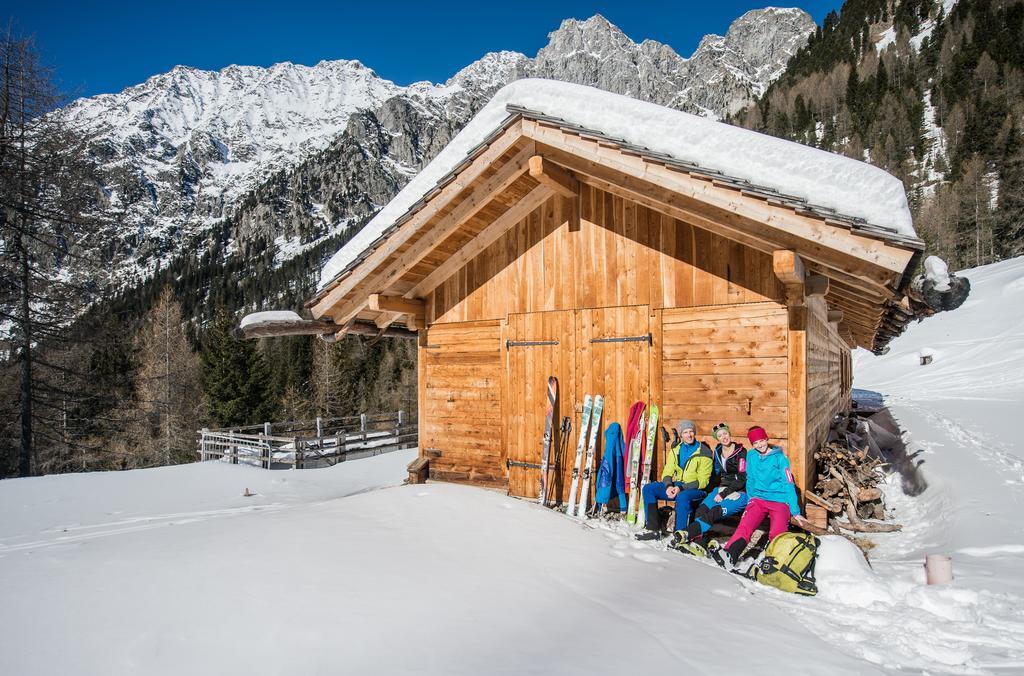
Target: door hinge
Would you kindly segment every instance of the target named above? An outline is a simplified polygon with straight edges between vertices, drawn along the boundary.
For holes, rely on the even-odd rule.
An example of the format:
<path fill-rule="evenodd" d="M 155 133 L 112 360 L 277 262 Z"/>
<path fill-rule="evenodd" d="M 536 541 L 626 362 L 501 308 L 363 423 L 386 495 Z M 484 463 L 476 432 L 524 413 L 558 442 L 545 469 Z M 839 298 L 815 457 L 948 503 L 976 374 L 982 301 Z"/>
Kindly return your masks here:
<path fill-rule="evenodd" d="M 606 338 L 595 338 L 590 340 L 591 343 L 608 343 L 631 342 L 646 342 L 650 345 L 653 345 L 653 338 L 651 333 L 639 336 L 614 337 Z"/>
<path fill-rule="evenodd" d="M 518 341 L 506 340 L 506 349 L 510 349 L 511 347 L 530 346 L 545 346 L 558 345 L 560 341 Z"/>

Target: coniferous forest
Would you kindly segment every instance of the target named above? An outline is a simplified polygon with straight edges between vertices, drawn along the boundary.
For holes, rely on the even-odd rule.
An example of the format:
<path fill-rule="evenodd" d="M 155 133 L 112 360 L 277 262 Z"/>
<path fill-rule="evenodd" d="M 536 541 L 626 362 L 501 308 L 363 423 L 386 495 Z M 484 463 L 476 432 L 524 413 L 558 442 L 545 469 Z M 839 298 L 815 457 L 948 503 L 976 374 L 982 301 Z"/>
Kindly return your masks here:
<path fill-rule="evenodd" d="M 773 84 L 759 102 L 733 119 L 737 124 L 873 163 L 901 179 L 907 187 L 918 234 L 926 241 L 930 252 L 945 258 L 953 270 L 976 266 L 1024 253 L 1024 150 L 1021 143 L 1024 101 L 1024 3 L 995 0 L 960 0 L 946 16 L 944 3 L 933 0 L 847 0 L 837 15 L 834 11 L 789 64 L 786 73 Z"/>
<path fill-rule="evenodd" d="M 180 253 L 142 283 L 113 294 L 97 286 L 88 272 L 105 266 L 103 242 L 118 216 L 105 209 L 101 186 L 73 132 L 44 114 L 62 102 L 51 73 L 40 65 L 31 39 L 8 35 L 0 46 L 3 69 L 0 97 L 0 221 L 0 355 L 0 476 L 145 467 L 196 460 L 196 429 L 400 409 L 416 411 L 415 348 L 411 341 L 349 337 L 331 346 L 311 336 L 238 342 L 229 333 L 245 313 L 267 309 L 297 309 L 313 294 L 321 264 L 364 224 L 365 220 L 276 265 L 274 243 L 257 238 L 238 243 L 230 217 L 200 239 L 181 242 Z M 954 270 L 1024 254 L 1024 3 L 1010 0 L 962 0 L 954 5 L 934 0 L 847 0 L 838 13 L 831 13 L 760 99 L 730 122 L 873 163 L 899 177 L 907 187 L 918 233 Z"/>

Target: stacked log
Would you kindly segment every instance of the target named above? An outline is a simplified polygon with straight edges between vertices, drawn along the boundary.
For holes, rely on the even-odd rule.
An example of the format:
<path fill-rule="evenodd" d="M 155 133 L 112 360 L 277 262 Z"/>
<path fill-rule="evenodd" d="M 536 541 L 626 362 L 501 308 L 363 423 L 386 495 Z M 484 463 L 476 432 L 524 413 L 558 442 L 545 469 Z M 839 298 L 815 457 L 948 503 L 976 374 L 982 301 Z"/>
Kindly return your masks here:
<path fill-rule="evenodd" d="M 823 527 L 819 524 L 810 530 L 823 533 L 874 533 L 900 531 L 901 525 L 883 522 L 887 517 L 883 494 L 878 485 L 884 480 L 886 464 L 879 457 L 872 457 L 867 447 L 859 448 L 844 441 L 836 440 L 824 444 L 815 454 L 818 470 L 817 480 L 812 491 L 804 491 L 807 502 L 824 509 L 827 514 L 827 525 Z"/>

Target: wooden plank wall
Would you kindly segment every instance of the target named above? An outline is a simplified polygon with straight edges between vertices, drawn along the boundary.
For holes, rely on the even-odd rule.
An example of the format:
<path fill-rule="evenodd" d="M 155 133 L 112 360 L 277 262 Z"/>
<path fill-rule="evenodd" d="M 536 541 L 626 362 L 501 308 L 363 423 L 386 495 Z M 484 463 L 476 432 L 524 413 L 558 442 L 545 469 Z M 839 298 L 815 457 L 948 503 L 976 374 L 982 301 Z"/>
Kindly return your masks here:
<path fill-rule="evenodd" d="M 782 300 L 783 291 L 772 271 L 772 257 L 583 183 L 580 196 L 580 229 L 567 227 L 574 212 L 572 199 L 554 196 L 432 292 L 427 299 L 428 322 L 457 322 L 480 319 L 504 319 L 508 314 L 583 308 L 647 305 L 653 309 Z"/>
<path fill-rule="evenodd" d="M 849 401 L 849 379 L 841 377 L 848 350 L 826 318 L 823 301 L 809 311 L 805 356 L 808 360 L 807 414 L 795 428 L 804 443 L 790 443 L 790 332 L 782 287 L 773 274 L 771 257 L 584 184 L 581 188 L 578 229 L 572 227 L 575 204 L 570 198 L 552 197 L 428 296 L 429 347 L 420 347 L 424 380 L 421 446 L 431 461 L 432 477 L 507 486 L 506 452 L 514 446 L 526 462 L 538 462 L 544 402 L 527 399 L 527 382 L 538 381 L 537 393 L 550 373 L 567 373 L 571 368 L 563 354 L 508 356 L 504 340 L 546 340 L 559 333 L 559 340 L 573 342 L 575 376 L 560 376 L 562 399 L 559 415 L 573 415 L 571 446 L 575 443 L 583 395 L 601 393 L 609 399 L 601 433 L 610 421 L 624 422 L 632 400 L 651 397 L 659 403 L 667 427 L 684 418 L 695 418 L 705 439 L 714 423 L 726 421 L 741 439 L 752 424 L 761 424 L 786 447 L 802 486 L 813 469 L 806 457 L 820 441 L 834 412 Z M 650 330 L 653 344 L 591 344 L 592 337 L 640 334 Z M 512 494 L 536 496 L 537 472 L 512 473 Z M 569 484 L 565 468 L 556 487 L 564 499 Z M 477 422 L 480 410 L 495 411 Z M 664 461 L 659 447 L 656 473 Z"/>
<path fill-rule="evenodd" d="M 827 322 L 827 308 L 822 297 L 808 298 L 806 339 L 807 345 L 807 421 L 806 425 L 807 445 L 807 463 L 804 472 L 808 481 L 813 481 L 813 454 L 817 447 L 826 440 L 832 418 L 849 405 L 851 382 L 845 371 L 850 358 L 850 350 L 833 325 Z"/>
<path fill-rule="evenodd" d="M 505 370 L 501 344 L 502 322 L 489 321 L 431 326 L 427 331 L 426 344 L 419 347 L 423 381 L 420 441 L 421 455 L 430 458 L 429 477 L 442 480 L 504 487 L 506 483 L 505 453 L 501 430 L 503 419 L 501 388 Z"/>
<path fill-rule="evenodd" d="M 667 309 L 660 311 L 661 337 L 660 377 L 654 379 L 660 386 L 662 416 L 669 428 L 682 419 L 692 419 L 698 424 L 698 437 L 712 443 L 711 427 L 721 421 L 728 424 L 735 438 L 747 446 L 746 432 L 753 425 L 763 425 L 772 438 L 788 449 L 788 380 L 787 310 L 774 302 L 728 306 Z"/>

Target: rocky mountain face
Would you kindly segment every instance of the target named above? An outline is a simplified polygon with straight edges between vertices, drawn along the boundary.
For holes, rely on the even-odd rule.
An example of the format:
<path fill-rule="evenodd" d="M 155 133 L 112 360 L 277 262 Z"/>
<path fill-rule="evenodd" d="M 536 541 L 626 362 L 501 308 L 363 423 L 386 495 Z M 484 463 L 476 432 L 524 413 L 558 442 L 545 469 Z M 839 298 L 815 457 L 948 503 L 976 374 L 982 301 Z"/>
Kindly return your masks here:
<path fill-rule="evenodd" d="M 201 251 L 214 231 L 228 238 L 227 254 L 272 246 L 277 265 L 328 240 L 340 238 L 383 205 L 444 146 L 502 85 L 524 77 L 543 77 L 585 84 L 707 116 L 724 117 L 741 110 L 765 91 L 815 29 L 814 21 L 800 9 L 770 9 L 749 12 L 735 21 L 725 36 L 707 35 L 690 58 L 682 58 L 669 46 L 650 40 L 637 44 L 602 17 L 564 21 L 534 58 L 510 51 L 489 53 L 442 84 L 418 83 L 401 88 L 356 61 L 323 62 L 311 67 L 285 63 L 266 68 L 232 66 L 215 73 L 181 66 L 120 93 L 78 100 L 56 113 L 83 133 L 103 171 L 104 192 L 122 224 L 111 245 L 113 285 L 124 288 L 140 282 L 169 261 Z"/>

